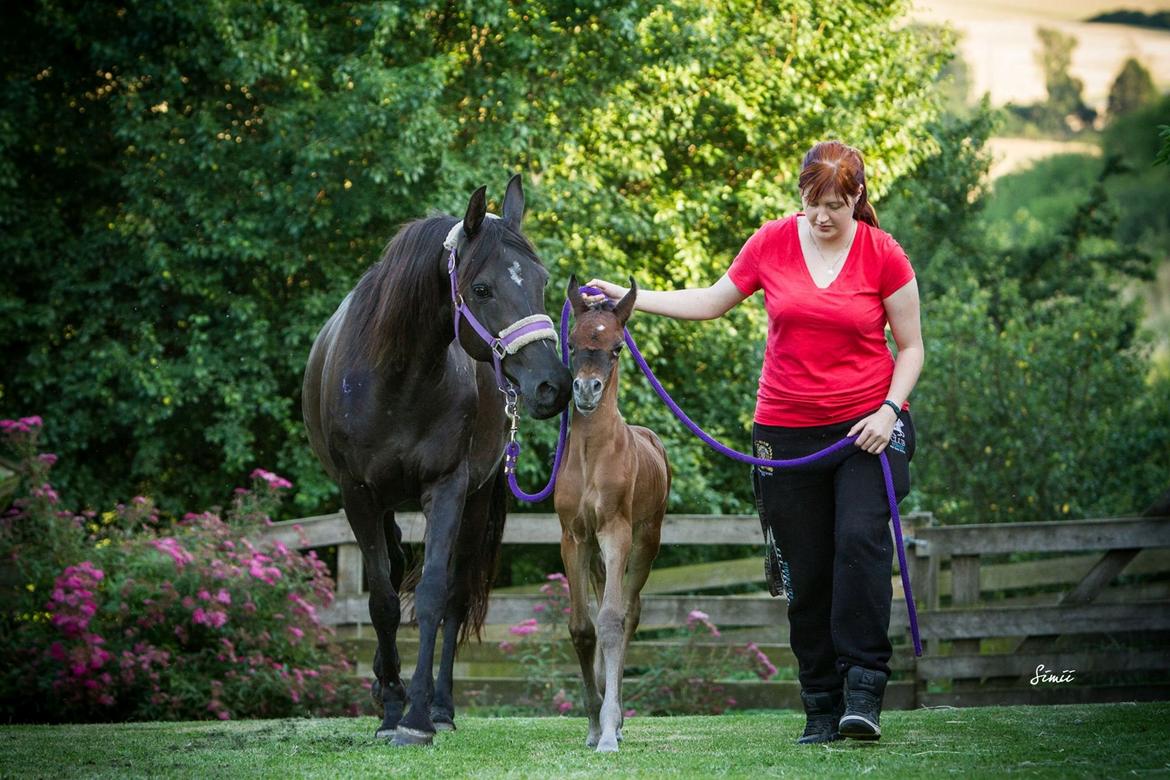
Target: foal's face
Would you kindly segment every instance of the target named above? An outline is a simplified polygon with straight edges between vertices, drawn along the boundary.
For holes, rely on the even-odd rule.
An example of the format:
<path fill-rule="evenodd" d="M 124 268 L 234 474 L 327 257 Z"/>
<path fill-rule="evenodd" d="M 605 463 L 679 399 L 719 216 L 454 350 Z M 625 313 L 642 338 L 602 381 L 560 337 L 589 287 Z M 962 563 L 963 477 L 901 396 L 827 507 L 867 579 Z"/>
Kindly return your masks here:
<path fill-rule="evenodd" d="M 614 380 L 619 357 L 623 346 L 625 325 L 633 311 L 637 294 L 637 284 L 631 279 L 631 290 L 617 303 L 590 308 L 581 297 L 575 274 L 569 278 L 567 296 L 575 315 L 575 325 L 569 337 L 570 371 L 573 377 L 573 399 L 578 412 L 587 416 L 598 408 L 608 383 Z"/>
<path fill-rule="evenodd" d="M 623 345 L 623 326 L 613 312 L 599 309 L 588 311 L 578 318 L 569 339 L 570 371 L 573 377 L 573 399 L 578 412 L 586 416 L 596 411 L 608 383 L 613 379 Z"/>

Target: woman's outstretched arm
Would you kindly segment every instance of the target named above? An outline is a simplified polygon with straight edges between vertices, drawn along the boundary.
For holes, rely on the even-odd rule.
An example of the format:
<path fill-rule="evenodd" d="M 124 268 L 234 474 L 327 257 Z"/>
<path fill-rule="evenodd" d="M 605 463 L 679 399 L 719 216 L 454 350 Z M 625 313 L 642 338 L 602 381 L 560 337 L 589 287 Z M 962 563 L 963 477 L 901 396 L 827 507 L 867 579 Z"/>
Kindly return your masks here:
<path fill-rule="evenodd" d="M 639 288 L 634 309 L 684 320 L 708 320 L 718 318 L 748 297 L 739 290 L 725 273 L 718 281 L 707 287 L 662 291 Z M 587 285 L 601 289 L 610 299 L 620 299 L 627 293 L 628 289 L 603 280 L 593 279 Z"/>

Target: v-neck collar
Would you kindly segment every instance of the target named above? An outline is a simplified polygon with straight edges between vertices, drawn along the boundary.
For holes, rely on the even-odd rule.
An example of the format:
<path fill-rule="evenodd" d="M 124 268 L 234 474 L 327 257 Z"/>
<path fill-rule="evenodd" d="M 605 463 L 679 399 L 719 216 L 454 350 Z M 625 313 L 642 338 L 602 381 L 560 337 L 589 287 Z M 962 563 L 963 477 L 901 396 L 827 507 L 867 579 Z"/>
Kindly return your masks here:
<path fill-rule="evenodd" d="M 829 291 L 843 275 L 849 265 L 857 243 L 858 235 L 862 228 L 862 221 L 856 221 L 856 226 L 847 252 L 837 272 L 828 283 L 823 287 L 819 285 L 810 267 L 812 264 L 805 255 L 803 242 L 800 230 L 801 217 L 808 223 L 807 216 L 804 212 L 797 212 L 794 222 L 797 234 L 797 244 L 800 251 L 800 258 L 807 280 L 818 291 Z M 810 241 L 812 237 L 810 232 Z"/>

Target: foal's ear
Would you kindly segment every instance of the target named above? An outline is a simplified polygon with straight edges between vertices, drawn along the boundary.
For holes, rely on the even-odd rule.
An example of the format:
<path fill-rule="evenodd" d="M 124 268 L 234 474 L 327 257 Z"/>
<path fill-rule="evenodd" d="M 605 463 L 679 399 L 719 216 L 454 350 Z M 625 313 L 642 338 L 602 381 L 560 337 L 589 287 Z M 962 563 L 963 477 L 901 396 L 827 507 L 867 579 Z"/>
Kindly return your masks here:
<path fill-rule="evenodd" d="M 508 182 L 503 203 L 501 216 L 505 225 L 515 231 L 519 231 L 525 208 L 525 200 L 521 182 L 521 174 L 514 174 Z"/>
<path fill-rule="evenodd" d="M 464 236 L 467 241 L 471 240 L 479 230 L 482 225 L 486 212 L 486 186 L 482 186 L 472 193 L 463 221 Z"/>
<path fill-rule="evenodd" d="M 618 303 L 615 307 L 613 312 L 620 324 L 624 327 L 633 312 L 636 300 L 638 288 L 636 282 L 633 277 L 629 277 L 630 287 L 628 292 Z"/>
<path fill-rule="evenodd" d="M 571 274 L 567 285 L 566 296 L 570 303 L 575 317 L 579 317 L 587 310 L 587 306 L 579 290 L 579 285 L 575 273 Z"/>

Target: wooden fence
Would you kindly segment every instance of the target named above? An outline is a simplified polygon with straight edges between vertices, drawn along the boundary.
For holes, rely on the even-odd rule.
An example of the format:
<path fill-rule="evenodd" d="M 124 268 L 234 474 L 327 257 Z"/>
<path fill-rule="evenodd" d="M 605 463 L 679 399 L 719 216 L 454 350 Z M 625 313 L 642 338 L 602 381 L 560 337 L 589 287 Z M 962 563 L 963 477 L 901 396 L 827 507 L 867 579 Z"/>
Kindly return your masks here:
<path fill-rule="evenodd" d="M 1170 697 L 1170 653 L 1157 644 L 1161 631 L 1170 634 L 1170 547 L 1170 517 L 1148 517 L 1060 522 L 936 527 L 930 514 L 907 514 L 902 521 L 926 654 L 914 659 L 900 578 L 895 574 L 890 634 L 895 650 L 886 702 L 889 709 L 933 705 L 1130 700 Z M 781 671 L 772 681 L 729 681 L 723 686 L 739 708 L 800 707 L 783 598 L 770 598 L 764 588 L 762 554 L 745 558 L 654 570 L 644 590 L 642 624 L 627 661 L 632 668 L 648 664 L 668 646 L 660 629 L 684 626 L 691 610 L 704 611 L 723 633 L 700 646 L 713 652 L 732 644 L 755 642 Z M 531 687 L 517 661 L 498 647 L 509 638 L 508 627 L 535 616 L 534 608 L 545 600 L 535 585 L 494 589 L 482 644 L 473 641 L 461 649 L 456 669 L 456 695 L 464 703 L 513 703 Z M 337 600 L 322 616 L 339 631 L 363 675 L 368 675 L 375 643 L 368 621 L 361 557 L 343 512 L 273 525 L 266 537 L 297 548 L 336 547 Z M 662 545 L 761 545 L 759 520 L 753 515 L 667 515 L 663 526 Z M 559 544 L 559 522 L 553 514 L 510 514 L 504 544 Z M 420 513 L 397 513 L 405 544 L 423 542 L 426 523 Z M 417 633 L 406 626 L 398 634 L 404 674 L 413 670 Z M 560 642 L 566 676 L 577 674 L 563 622 L 552 642 Z M 741 595 L 709 595 L 710 590 L 740 590 L 753 587 L 758 591 Z M 1040 667 L 1052 674 L 1033 683 Z"/>

